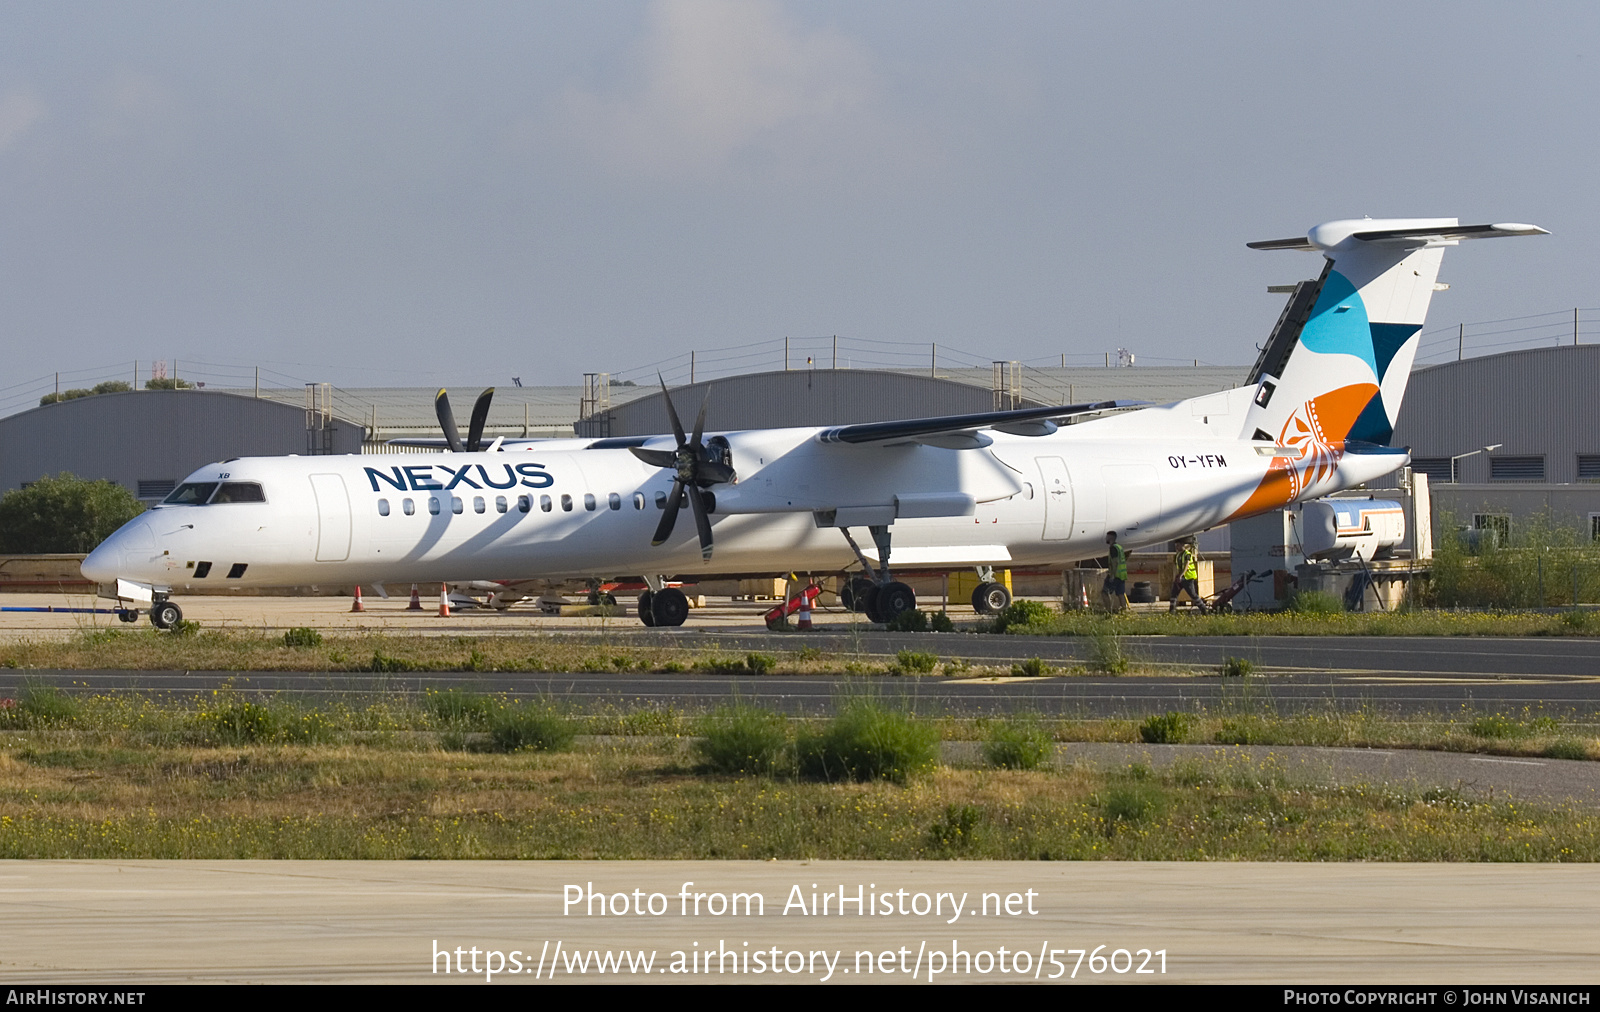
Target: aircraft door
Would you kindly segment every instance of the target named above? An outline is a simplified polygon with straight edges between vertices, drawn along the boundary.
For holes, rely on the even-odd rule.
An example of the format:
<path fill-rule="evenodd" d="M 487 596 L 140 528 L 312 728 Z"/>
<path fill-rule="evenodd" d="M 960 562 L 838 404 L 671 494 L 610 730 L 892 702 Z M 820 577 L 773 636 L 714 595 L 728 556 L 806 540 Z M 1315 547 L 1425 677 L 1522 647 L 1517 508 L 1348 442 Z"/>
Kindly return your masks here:
<path fill-rule="evenodd" d="M 1044 507 L 1045 513 L 1042 541 L 1060 541 L 1069 539 L 1072 533 L 1074 506 L 1073 490 L 1066 464 L 1062 458 L 1053 456 L 1035 458 L 1041 475 L 1045 501 Z"/>
<path fill-rule="evenodd" d="M 351 540 L 351 516 L 349 498 L 343 478 L 337 474 L 312 474 L 310 481 L 317 505 L 319 520 L 319 531 L 316 554 L 316 561 L 344 561 L 348 558 Z"/>

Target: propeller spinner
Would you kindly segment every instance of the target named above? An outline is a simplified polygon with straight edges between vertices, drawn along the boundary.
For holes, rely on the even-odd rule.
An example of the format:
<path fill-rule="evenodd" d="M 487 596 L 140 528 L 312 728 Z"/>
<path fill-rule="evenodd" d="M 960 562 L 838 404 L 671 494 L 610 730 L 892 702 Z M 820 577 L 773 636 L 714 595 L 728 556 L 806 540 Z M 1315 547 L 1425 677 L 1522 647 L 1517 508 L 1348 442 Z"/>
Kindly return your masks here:
<path fill-rule="evenodd" d="M 713 538 L 707 507 L 700 490 L 716 484 L 736 482 L 737 475 L 724 450 L 708 448 L 702 440 L 706 410 L 709 400 L 709 387 L 695 423 L 692 437 L 687 437 L 663 378 L 661 382 L 664 398 L 677 446 L 673 452 L 632 446 L 631 451 L 638 459 L 654 466 L 671 469 L 676 473 L 663 515 L 652 540 L 652 546 L 661 546 L 671 536 L 686 489 L 693 490 L 688 498 L 694 518 L 704 561 L 710 561 L 713 549 Z"/>

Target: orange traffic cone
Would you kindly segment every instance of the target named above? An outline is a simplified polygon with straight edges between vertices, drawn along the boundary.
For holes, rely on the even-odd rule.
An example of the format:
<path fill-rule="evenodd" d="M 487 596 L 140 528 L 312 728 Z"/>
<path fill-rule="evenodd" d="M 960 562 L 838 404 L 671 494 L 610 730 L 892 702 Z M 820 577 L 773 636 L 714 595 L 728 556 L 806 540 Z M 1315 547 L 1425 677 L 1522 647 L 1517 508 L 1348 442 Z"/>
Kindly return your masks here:
<path fill-rule="evenodd" d="M 813 627 L 809 595 L 803 591 L 800 597 L 797 623 L 796 627 L 798 631 L 810 631 Z"/>
<path fill-rule="evenodd" d="M 441 584 L 439 600 L 439 617 L 450 617 L 450 609 L 448 595 L 448 584 Z"/>
<path fill-rule="evenodd" d="M 1080 606 L 1083 610 L 1087 611 L 1090 607 L 1087 593 L 1086 584 L 1080 583 Z"/>
<path fill-rule="evenodd" d="M 354 594 L 352 608 L 350 609 L 352 613 L 364 613 L 364 607 L 362 601 L 361 587 L 358 584 L 354 589 Z"/>
<path fill-rule="evenodd" d="M 410 602 L 407 608 L 408 611 L 423 611 L 420 601 L 418 586 L 415 584 L 411 584 L 411 591 Z"/>

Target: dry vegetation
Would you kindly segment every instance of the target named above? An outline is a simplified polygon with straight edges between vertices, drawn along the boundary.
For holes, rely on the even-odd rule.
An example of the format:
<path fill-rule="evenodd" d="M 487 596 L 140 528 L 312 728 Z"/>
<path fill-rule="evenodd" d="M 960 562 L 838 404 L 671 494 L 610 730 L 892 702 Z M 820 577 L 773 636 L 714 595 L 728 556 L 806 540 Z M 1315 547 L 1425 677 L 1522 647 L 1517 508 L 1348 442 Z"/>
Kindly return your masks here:
<path fill-rule="evenodd" d="M 1036 769 L 955 768 L 918 762 L 857 780 L 775 760 L 761 776 L 709 772 L 701 737 L 737 722 L 655 708 L 564 714 L 544 702 L 453 691 L 306 706 L 288 698 L 256 700 L 224 692 L 179 700 L 125 695 L 80 697 L 34 687 L 0 710 L 0 734 L 0 857 L 287 858 L 875 858 L 1387 860 L 1594 860 L 1600 857 L 1600 811 L 1472 800 L 1455 791 L 1319 785 L 1273 762 L 1211 756 L 1157 772 L 1138 766 L 1110 772 L 1046 764 Z M 1263 716 L 1203 716 L 1180 723 L 1188 740 L 1313 741 L 1537 749 L 1571 741 L 1592 752 L 1592 731 L 1522 714 L 1463 715 L 1430 723 L 1392 724 L 1368 715 L 1276 719 Z M 911 748 L 932 736 L 993 742 L 1016 738 L 1138 740 L 1137 721 L 972 720 L 944 717 L 862 722 L 876 749 Z M 501 738 L 497 729 L 517 720 L 563 723 L 581 737 L 553 741 Z M 778 721 L 780 743 L 824 739 L 824 722 Z"/>

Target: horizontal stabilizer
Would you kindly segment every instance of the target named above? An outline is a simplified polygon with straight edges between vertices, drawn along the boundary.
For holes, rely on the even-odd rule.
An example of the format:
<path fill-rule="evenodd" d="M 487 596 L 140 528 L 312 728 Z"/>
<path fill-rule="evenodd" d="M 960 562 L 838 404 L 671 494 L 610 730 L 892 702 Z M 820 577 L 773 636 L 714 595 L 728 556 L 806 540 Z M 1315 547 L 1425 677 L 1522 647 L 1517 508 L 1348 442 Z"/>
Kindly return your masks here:
<path fill-rule="evenodd" d="M 1535 225 L 1520 223 L 1500 223 L 1461 225 L 1454 219 L 1348 219 L 1321 224 L 1310 230 L 1306 236 L 1246 243 L 1248 248 L 1260 250 L 1330 250 L 1351 237 L 1370 244 L 1406 247 L 1438 243 L 1451 243 L 1469 239 L 1548 234 L 1547 230 Z"/>

